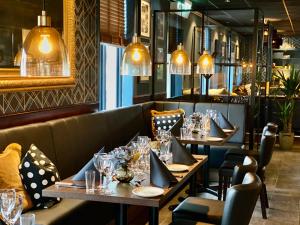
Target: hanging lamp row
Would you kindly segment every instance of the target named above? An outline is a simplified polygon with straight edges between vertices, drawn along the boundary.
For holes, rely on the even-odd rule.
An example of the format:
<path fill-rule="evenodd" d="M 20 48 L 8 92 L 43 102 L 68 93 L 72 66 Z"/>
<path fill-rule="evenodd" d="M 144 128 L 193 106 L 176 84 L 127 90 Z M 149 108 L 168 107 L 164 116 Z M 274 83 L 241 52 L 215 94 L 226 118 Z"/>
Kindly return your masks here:
<path fill-rule="evenodd" d="M 148 50 L 140 41 L 136 34 L 132 37 L 132 41 L 126 48 L 123 54 L 121 68 L 121 75 L 142 76 L 152 76 L 152 64 L 150 54 Z M 182 44 L 180 43 L 175 51 L 171 54 L 170 67 L 170 74 L 183 75 L 191 75 L 191 62 L 186 51 L 184 49 Z M 214 60 L 212 56 L 205 50 L 198 60 L 196 74 L 214 74 Z"/>

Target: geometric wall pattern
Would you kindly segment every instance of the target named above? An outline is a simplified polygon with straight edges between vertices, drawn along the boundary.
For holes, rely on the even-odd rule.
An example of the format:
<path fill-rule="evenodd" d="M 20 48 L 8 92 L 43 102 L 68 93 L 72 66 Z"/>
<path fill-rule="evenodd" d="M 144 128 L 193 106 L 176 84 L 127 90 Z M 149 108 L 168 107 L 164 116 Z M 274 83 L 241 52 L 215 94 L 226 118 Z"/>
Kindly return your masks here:
<path fill-rule="evenodd" d="M 98 18 L 96 6 L 98 0 L 75 0 L 75 46 L 75 58 L 76 70 L 75 74 L 76 85 L 72 88 L 49 90 L 3 93 L 0 94 L 0 115 L 20 113 L 65 106 L 86 103 L 98 103 L 98 87 L 99 89 L 98 80 L 99 82 L 98 73 L 99 69 L 98 60 L 99 56 L 98 52 L 97 33 L 97 26 L 96 22 Z"/>

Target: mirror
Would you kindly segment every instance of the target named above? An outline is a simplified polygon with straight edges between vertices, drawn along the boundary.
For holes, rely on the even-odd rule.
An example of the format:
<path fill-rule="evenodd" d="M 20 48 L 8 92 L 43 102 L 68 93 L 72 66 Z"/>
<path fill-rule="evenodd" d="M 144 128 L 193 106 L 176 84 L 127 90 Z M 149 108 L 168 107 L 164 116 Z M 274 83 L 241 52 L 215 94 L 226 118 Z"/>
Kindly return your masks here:
<path fill-rule="evenodd" d="M 40 89 L 49 89 L 74 86 L 75 82 L 75 0 L 63 0 L 63 24 L 63 30 L 58 28 L 59 32 L 62 31 L 64 40 L 68 50 L 70 65 L 70 77 L 57 76 L 53 77 L 21 77 L 19 68 L 14 66 L 10 59 L 3 69 L 4 63 L 2 67 L 0 64 L 0 92 L 7 91 L 39 90 Z M 30 10 L 26 8 L 25 12 L 32 14 L 35 19 L 35 25 L 37 20 L 36 19 L 39 14 L 41 14 L 41 10 L 36 14 L 35 10 Z M 10 43 L 9 49 L 11 49 L 11 55 L 13 55 L 16 50 L 19 46 Z M 57 28 L 56 26 L 59 25 L 59 22 L 54 22 L 53 27 Z M 54 18 L 54 21 L 59 21 L 59 19 Z M 22 36 L 18 39 L 23 39 L 23 35 L 19 35 Z M 52 16 L 50 11 L 48 16 Z M 49 4 L 53 4 L 49 0 Z"/>

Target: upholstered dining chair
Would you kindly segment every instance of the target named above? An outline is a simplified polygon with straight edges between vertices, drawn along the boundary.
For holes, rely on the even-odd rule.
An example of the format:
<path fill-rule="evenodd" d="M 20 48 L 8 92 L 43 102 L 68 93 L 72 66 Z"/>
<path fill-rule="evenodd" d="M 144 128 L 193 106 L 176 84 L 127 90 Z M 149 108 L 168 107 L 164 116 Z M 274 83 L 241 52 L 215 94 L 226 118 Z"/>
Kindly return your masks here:
<path fill-rule="evenodd" d="M 224 165 L 223 169 L 219 169 L 219 177 L 218 196 L 218 200 L 221 200 L 223 194 L 223 199 L 225 202 L 226 196 L 226 194 L 228 186 L 229 186 L 231 177 L 233 178 L 231 184 L 232 185 L 240 184 L 245 174 L 248 172 L 256 173 L 258 165 L 256 160 L 252 157 L 250 156 L 246 156 L 243 161 L 243 164 L 240 164 L 236 165 L 233 169 L 230 167 L 225 167 Z"/>
<path fill-rule="evenodd" d="M 262 185 L 259 177 L 254 173 L 247 173 L 244 178 L 241 184 L 235 185 L 228 189 L 228 193 L 227 198 L 225 202 L 216 200 L 206 199 L 201 198 L 197 197 L 190 197 L 185 200 L 173 211 L 172 216 L 172 224 L 176 225 L 183 224 L 197 224 L 197 222 L 202 222 L 215 224 L 228 225 L 248 225 L 250 221 L 251 217 L 257 201 L 258 196 L 261 190 Z"/>
<path fill-rule="evenodd" d="M 258 163 L 257 175 L 259 176 L 262 182 L 262 190 L 260 194 L 261 208 L 262 212 L 262 216 L 265 220 L 267 217 L 266 212 L 266 208 L 270 207 L 269 206 L 266 186 L 264 180 L 265 182 L 265 170 L 270 161 L 272 157 L 273 152 L 275 143 L 275 134 L 271 132 L 267 131 L 262 136 L 260 146 L 256 156 Z M 227 181 L 224 177 L 228 176 L 231 167 L 232 168 L 239 163 L 237 159 L 240 157 L 246 157 L 242 155 L 240 155 L 235 158 L 236 155 L 232 154 L 230 158 L 224 161 L 220 168 L 219 169 L 220 182 L 219 183 L 219 191 L 223 186 L 226 189 L 227 184 L 222 184 L 223 180 Z M 225 191 L 223 187 L 223 199 L 226 200 L 226 190 Z M 219 196 L 219 200 L 222 194 L 219 193 L 218 198 Z"/>

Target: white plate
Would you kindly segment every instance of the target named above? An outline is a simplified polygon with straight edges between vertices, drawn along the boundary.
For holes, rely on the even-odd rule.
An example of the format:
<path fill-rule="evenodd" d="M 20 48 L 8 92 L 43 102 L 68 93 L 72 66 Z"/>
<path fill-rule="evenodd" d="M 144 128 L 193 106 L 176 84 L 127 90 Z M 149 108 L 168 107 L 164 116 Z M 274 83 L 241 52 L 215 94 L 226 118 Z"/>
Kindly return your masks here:
<path fill-rule="evenodd" d="M 209 141 L 222 141 L 223 139 L 224 138 L 216 137 L 207 137 L 206 140 Z"/>
<path fill-rule="evenodd" d="M 140 197 L 156 197 L 162 195 L 164 193 L 164 189 L 156 187 L 148 186 L 144 186 L 142 187 L 138 187 L 133 189 L 132 192 L 134 194 Z"/>
<path fill-rule="evenodd" d="M 227 129 L 223 129 L 223 132 L 228 133 L 230 133 L 234 131 L 235 130 Z"/>
<path fill-rule="evenodd" d="M 181 172 L 186 171 L 190 168 L 188 166 L 181 164 L 169 164 L 168 166 L 167 164 L 167 169 L 168 167 L 169 171 L 174 172 Z"/>

